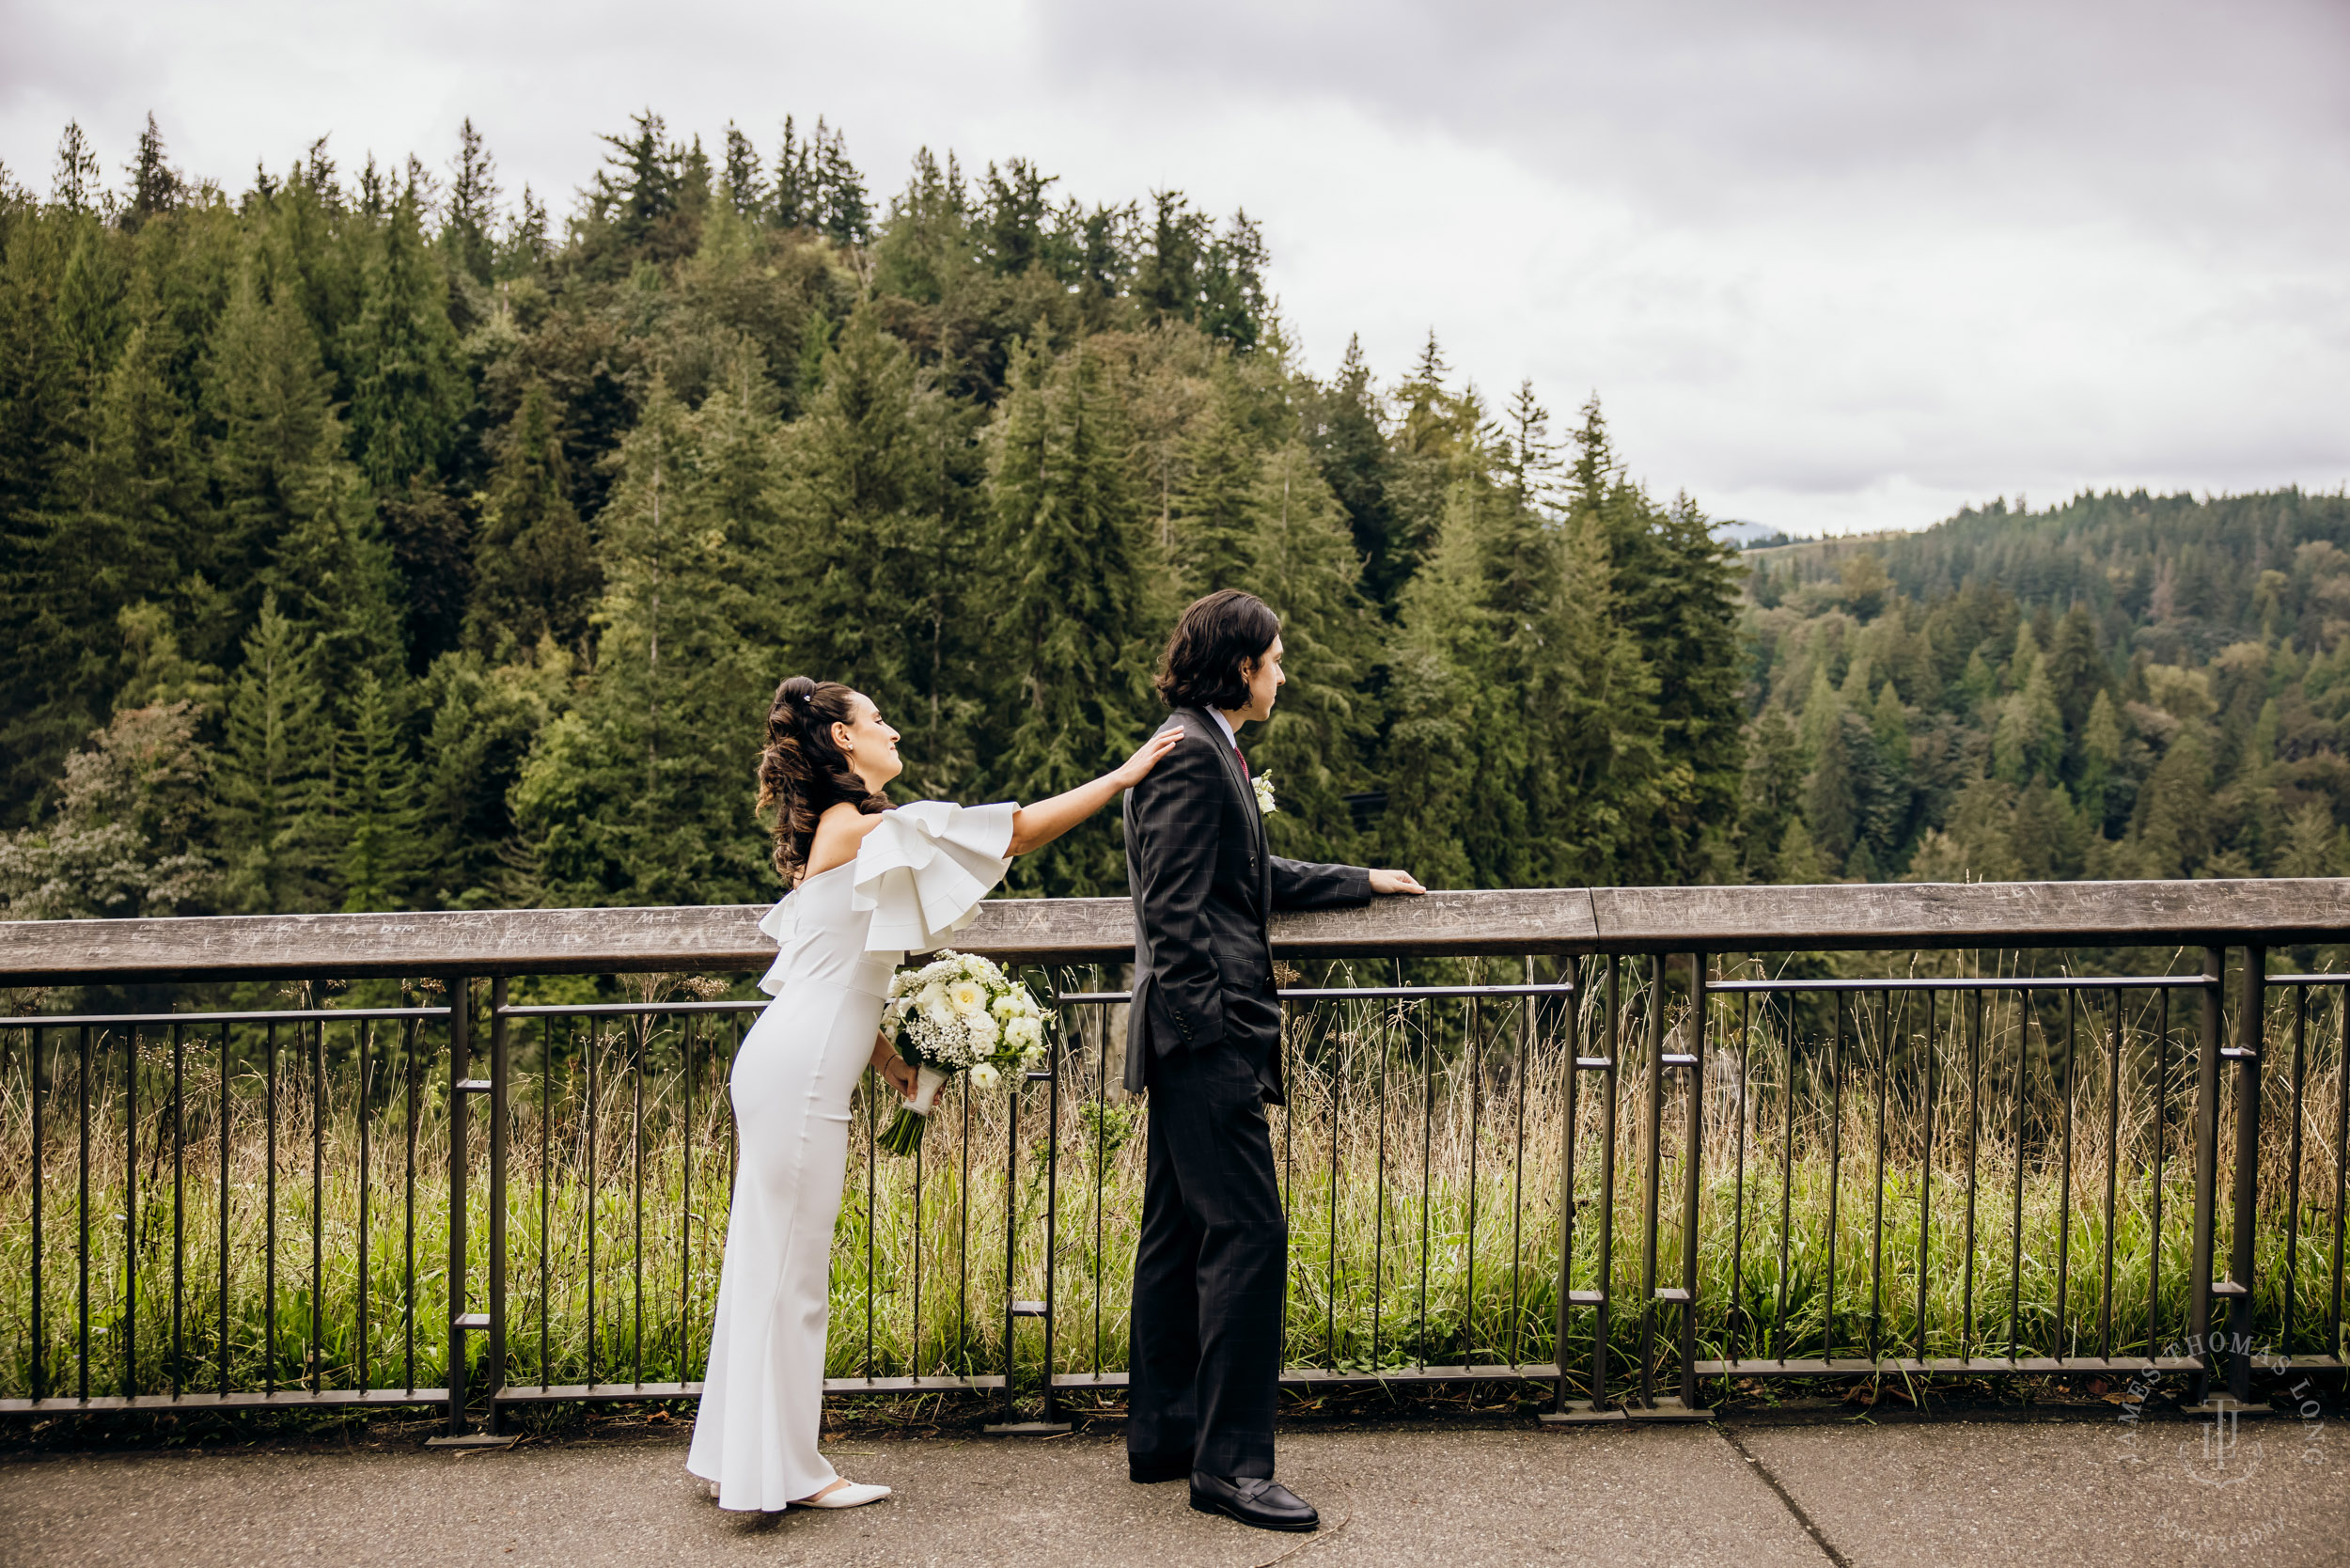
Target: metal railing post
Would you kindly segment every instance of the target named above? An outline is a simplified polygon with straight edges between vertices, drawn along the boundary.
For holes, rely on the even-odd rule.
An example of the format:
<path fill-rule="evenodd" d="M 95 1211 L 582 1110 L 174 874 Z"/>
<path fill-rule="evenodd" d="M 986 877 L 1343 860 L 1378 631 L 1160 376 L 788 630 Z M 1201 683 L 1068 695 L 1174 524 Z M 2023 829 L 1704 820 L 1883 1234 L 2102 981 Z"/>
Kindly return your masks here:
<path fill-rule="evenodd" d="M 506 1303 L 508 1148 L 509 1074 L 509 1026 L 505 1011 L 509 997 L 509 980 L 503 976 L 494 978 L 491 987 L 490 1190 L 488 1282 L 489 1287 L 488 1374 L 492 1388 L 484 1430 L 492 1435 L 500 1432 L 500 1408 L 495 1395 L 505 1387 L 507 1365 L 507 1325 Z"/>
<path fill-rule="evenodd" d="M 2250 1337 L 2253 1325 L 2259 1141 L 2264 1031 L 2265 947 L 2253 945 L 2244 949 L 2236 1046 L 2225 1054 L 2235 1065 L 2236 1118 L 2230 1271 L 2224 1287 L 2215 1284 L 2215 1292 L 2224 1290 L 2229 1301 L 2229 1391 L 2239 1406 L 2249 1403 L 2249 1377 L 2254 1356 Z"/>
<path fill-rule="evenodd" d="M 1057 1123 L 1058 1052 L 1050 1051 L 1047 1069 L 1019 1071 L 1010 1075 L 1008 1110 L 1009 1135 L 1006 1192 L 1004 1397 L 1003 1419 L 981 1429 L 990 1435 L 1053 1435 L 1070 1431 L 1069 1423 L 1055 1421 L 1052 1358 L 1053 1256 L 1056 1218 L 1053 1182 L 1057 1167 L 1057 1124 L 1047 1130 L 1046 1280 L 1043 1299 L 1024 1300 L 1016 1297 L 1018 1208 L 1017 1170 L 1022 1097 L 1026 1083 L 1043 1081 L 1053 1085 L 1049 1104 Z M 1041 1419 L 1020 1421 L 1016 1402 L 1016 1324 L 1022 1316 L 1044 1320 L 1046 1357 L 1043 1372 L 1043 1401 Z"/>
<path fill-rule="evenodd" d="M 1647 1019 L 1645 1059 L 1648 1080 L 1642 1139 L 1642 1237 L 1637 1403 L 1644 1411 L 1655 1405 L 1654 1352 L 1660 1210 L 1661 1119 L 1664 1090 L 1664 1014 L 1667 997 L 1667 960 L 1661 953 L 1653 960 L 1650 1007 Z"/>
<path fill-rule="evenodd" d="M 486 1430 L 470 1432 L 466 1420 L 468 1333 L 491 1332 L 490 1368 L 493 1396 L 502 1384 L 502 1333 L 493 1330 L 502 1309 L 504 1222 L 503 1209 L 502 1049 L 503 1018 L 494 1022 L 494 1080 L 470 1077 L 473 1022 L 470 977 L 451 976 L 446 983 L 450 1004 L 448 1237 L 448 1431 L 427 1443 L 438 1447 L 507 1447 L 517 1439 L 497 1434 L 494 1398 Z M 489 1094 L 493 1105 L 492 1312 L 468 1312 L 469 1101 L 476 1094 Z M 503 980 L 494 996 L 502 996 Z"/>
<path fill-rule="evenodd" d="M 2190 1379 L 2190 1404 L 2206 1403 L 2213 1362 L 2209 1343 L 2213 1277 L 2218 1078 L 2226 950 L 2221 948 L 2205 949 L 2201 981 L 2194 1139 L 2192 1258 L 2188 1309 L 2189 1351 L 2201 1364 Z"/>
<path fill-rule="evenodd" d="M 466 1329 L 465 1325 L 468 1239 L 467 1145 L 469 1138 L 467 1079 L 471 1052 L 471 1014 L 469 980 L 452 976 L 447 984 L 451 1002 L 447 1119 L 448 1155 L 447 1218 L 447 1437 L 461 1437 L 466 1434 Z"/>
<path fill-rule="evenodd" d="M 1683 1408 L 1694 1412 L 1702 1409 L 1697 1377 L 1696 1319 L 1699 1278 L 1699 1229 L 1700 1196 L 1700 1162 L 1703 1128 L 1703 1080 L 1710 1011 L 1705 953 L 1691 953 L 1691 1060 L 1687 1065 L 1687 1100 L 1683 1191 L 1684 1211 L 1679 1350 L 1681 1361 L 1680 1392 Z"/>

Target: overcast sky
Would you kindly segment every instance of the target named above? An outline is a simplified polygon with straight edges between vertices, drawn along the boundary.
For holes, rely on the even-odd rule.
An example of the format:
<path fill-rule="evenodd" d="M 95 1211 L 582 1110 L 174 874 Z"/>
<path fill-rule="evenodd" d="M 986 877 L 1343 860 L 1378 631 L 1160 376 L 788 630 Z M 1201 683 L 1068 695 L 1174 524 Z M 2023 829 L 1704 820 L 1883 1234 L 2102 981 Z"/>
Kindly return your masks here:
<path fill-rule="evenodd" d="M 1243 206 L 1264 226 L 1284 320 L 1314 369 L 1329 370 L 1353 332 L 1391 382 L 1434 327 L 1454 369 L 1497 402 L 1528 376 L 1563 422 L 1596 389 L 1635 473 L 1663 494 L 1686 488 L 1710 512 L 1804 532 L 1919 525 L 1997 494 L 2044 505 L 2085 486 L 2232 491 L 2350 480 L 2350 6 L 2342 0 L 1899 5 L 1744 0 L 1638 6 L 1201 0 L 1146 8 L 1047 0 L 812 7 L 797 3 L 346 4 L 343 0 L 0 0 L 0 157 L 20 182 L 47 190 L 59 130 L 75 118 L 117 167 L 152 108 L 180 165 L 242 191 L 257 161 L 279 170 L 321 133 L 350 170 L 368 153 L 446 164 L 464 115 L 486 134 L 510 193 L 528 181 L 563 210 L 598 162 L 596 135 L 648 104 L 713 147 L 729 118 L 772 149 L 786 113 L 837 124 L 878 196 L 898 188 L 916 147 L 956 150 L 967 168 L 1026 155 L 1085 200 L 1126 200 L 1171 185 L 1217 212 Z"/>

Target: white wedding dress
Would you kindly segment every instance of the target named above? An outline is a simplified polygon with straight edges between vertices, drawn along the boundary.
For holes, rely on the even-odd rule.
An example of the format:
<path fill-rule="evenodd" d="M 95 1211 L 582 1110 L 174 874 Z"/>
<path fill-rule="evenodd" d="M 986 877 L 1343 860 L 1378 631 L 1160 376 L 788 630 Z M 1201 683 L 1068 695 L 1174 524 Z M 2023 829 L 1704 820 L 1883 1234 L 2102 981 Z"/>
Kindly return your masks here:
<path fill-rule="evenodd" d="M 818 1449 L 828 1311 L 827 1274 L 845 1173 L 853 1090 L 869 1063 L 891 976 L 908 952 L 930 952 L 973 918 L 978 905 L 1005 875 L 1015 805 L 969 808 L 927 800 L 892 810 L 865 837 L 855 860 L 806 879 L 760 923 L 781 949 L 760 986 L 774 997 L 747 1033 L 733 1064 L 730 1086 L 739 1152 L 706 1376 L 686 1468 L 716 1485 L 723 1509 L 773 1512 L 812 1496 L 837 1478 Z"/>

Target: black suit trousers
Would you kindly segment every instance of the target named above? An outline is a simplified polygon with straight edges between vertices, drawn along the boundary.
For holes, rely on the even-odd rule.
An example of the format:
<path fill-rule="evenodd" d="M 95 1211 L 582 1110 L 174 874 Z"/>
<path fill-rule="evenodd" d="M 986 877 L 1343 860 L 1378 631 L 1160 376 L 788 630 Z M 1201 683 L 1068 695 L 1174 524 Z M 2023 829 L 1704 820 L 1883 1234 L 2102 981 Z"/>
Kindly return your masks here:
<path fill-rule="evenodd" d="M 1228 1040 L 1201 1049 L 1170 1052 L 1151 1062 L 1146 1186 L 1134 1291 L 1128 1451 L 1161 1459 L 1189 1452 L 1194 1469 L 1219 1476 L 1273 1477 L 1275 1402 L 1282 1356 L 1288 1240 L 1257 1064 L 1241 1043 Z"/>

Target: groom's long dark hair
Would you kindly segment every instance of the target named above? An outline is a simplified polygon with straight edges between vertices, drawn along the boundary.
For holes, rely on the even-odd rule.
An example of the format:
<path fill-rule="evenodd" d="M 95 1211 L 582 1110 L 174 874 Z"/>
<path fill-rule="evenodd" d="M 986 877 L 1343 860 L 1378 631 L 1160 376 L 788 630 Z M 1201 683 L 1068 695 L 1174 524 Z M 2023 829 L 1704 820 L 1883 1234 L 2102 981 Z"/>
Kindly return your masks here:
<path fill-rule="evenodd" d="M 855 802 L 863 814 L 887 810 L 887 796 L 870 792 L 832 739 L 831 725 L 854 722 L 853 689 L 841 683 L 796 676 L 786 679 L 776 691 L 767 721 L 767 740 L 760 760 L 758 808 L 776 810 L 773 861 L 787 886 L 795 886 L 805 866 L 819 818 L 832 804 L 844 799 Z"/>
<path fill-rule="evenodd" d="M 1280 635 L 1279 618 L 1260 598 L 1240 589 L 1215 590 L 1193 603 L 1183 612 L 1161 660 L 1154 685 L 1169 708 L 1189 706 L 1230 711 L 1246 705 L 1249 696 L 1240 668 L 1244 661 L 1261 658 Z"/>

